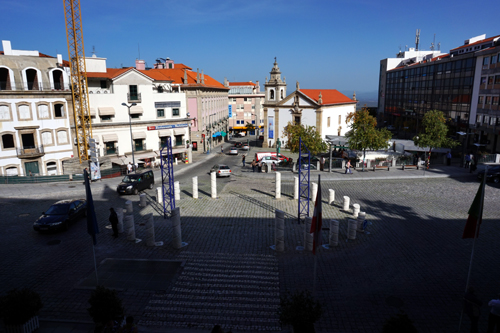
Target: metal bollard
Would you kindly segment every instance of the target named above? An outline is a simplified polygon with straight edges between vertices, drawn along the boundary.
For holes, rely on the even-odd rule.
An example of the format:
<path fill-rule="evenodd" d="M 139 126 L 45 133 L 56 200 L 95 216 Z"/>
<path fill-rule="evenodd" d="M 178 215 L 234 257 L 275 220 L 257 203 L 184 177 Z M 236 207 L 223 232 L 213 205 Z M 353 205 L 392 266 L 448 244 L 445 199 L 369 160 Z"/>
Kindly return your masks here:
<path fill-rule="evenodd" d="M 281 198 L 281 174 L 280 172 L 276 172 L 275 175 L 276 186 L 275 197 L 277 199 Z"/>
<path fill-rule="evenodd" d="M 157 196 L 156 194 L 157 200 L 158 203 L 163 203 L 163 191 L 162 187 L 157 187 L 156 190 Z"/>
<path fill-rule="evenodd" d="M 357 218 L 360 211 L 360 205 L 358 204 L 353 204 L 353 217 L 356 218 Z"/>
<path fill-rule="evenodd" d="M 127 235 L 127 240 L 134 241 L 136 240 L 135 232 L 134 217 L 133 215 L 125 215 L 124 220 L 125 227 Z"/>
<path fill-rule="evenodd" d="M 132 201 L 129 200 L 125 202 L 125 209 L 127 210 L 127 214 L 132 214 L 133 212 L 133 208 Z"/>
<path fill-rule="evenodd" d="M 343 198 L 344 200 L 343 205 L 343 209 L 344 211 L 348 211 L 349 210 L 350 202 L 350 198 L 348 196 L 344 196 Z"/>
<path fill-rule="evenodd" d="M 213 172 L 211 174 L 211 196 L 213 199 L 217 198 L 217 194 L 216 179 L 216 174 L 217 173 Z"/>
<path fill-rule="evenodd" d="M 180 200 L 180 185 L 179 181 L 175 181 L 174 184 L 174 191 L 175 199 L 176 201 Z"/>
<path fill-rule="evenodd" d="M 311 201 L 312 199 L 313 204 L 315 203 L 318 189 L 318 184 L 314 182 L 311 182 L 312 186 Z"/>
<path fill-rule="evenodd" d="M 139 206 L 142 207 L 146 207 L 147 205 L 147 198 L 145 193 L 141 193 L 139 196 L 140 200 Z"/>
<path fill-rule="evenodd" d="M 357 221 L 352 219 L 348 219 L 348 239 L 353 240 L 357 239 L 356 238 L 356 235 Z"/>
<path fill-rule="evenodd" d="M 192 178 L 193 197 L 194 199 L 198 199 L 198 177 L 196 176 Z"/>
<path fill-rule="evenodd" d="M 120 234 L 124 232 L 124 214 L 126 211 L 125 209 L 121 208 L 117 208 L 116 211 L 118 219 L 118 226 L 117 224 L 118 229 L 118 233 L 120 233 Z"/>
<path fill-rule="evenodd" d="M 299 179 L 298 177 L 294 177 L 294 200 L 298 200 L 299 196 Z"/>

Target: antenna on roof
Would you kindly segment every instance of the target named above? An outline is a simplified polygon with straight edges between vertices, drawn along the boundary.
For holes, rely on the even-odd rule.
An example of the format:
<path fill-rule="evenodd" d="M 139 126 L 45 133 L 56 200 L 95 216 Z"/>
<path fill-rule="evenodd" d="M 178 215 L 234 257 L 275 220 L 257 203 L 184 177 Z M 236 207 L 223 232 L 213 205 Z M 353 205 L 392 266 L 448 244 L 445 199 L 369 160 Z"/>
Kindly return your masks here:
<path fill-rule="evenodd" d="M 433 51 L 434 51 L 435 47 L 435 38 L 436 34 L 434 34 L 434 38 L 432 43 L 431 44 L 430 50 Z"/>
<path fill-rule="evenodd" d="M 95 46 L 93 46 L 92 56 L 93 55 L 94 57 L 95 53 Z"/>
<path fill-rule="evenodd" d="M 440 47 L 441 43 L 439 41 L 438 46 L 438 51 L 440 51 Z"/>
<path fill-rule="evenodd" d="M 420 29 L 416 29 L 416 37 L 415 41 L 416 47 L 416 51 L 418 51 L 419 44 L 420 38 Z"/>

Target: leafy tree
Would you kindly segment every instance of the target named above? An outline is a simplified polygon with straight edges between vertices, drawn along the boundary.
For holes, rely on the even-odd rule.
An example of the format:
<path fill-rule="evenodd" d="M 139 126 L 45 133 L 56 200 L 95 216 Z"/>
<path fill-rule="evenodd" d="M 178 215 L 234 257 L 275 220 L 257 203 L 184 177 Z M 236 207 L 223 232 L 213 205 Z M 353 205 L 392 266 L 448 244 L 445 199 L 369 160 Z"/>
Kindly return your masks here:
<path fill-rule="evenodd" d="M 419 134 L 413 138 L 415 145 L 422 148 L 429 148 L 429 151 L 427 163 L 427 168 L 429 168 L 432 149 L 437 148 L 453 148 L 460 143 L 447 137 L 448 129 L 444 113 L 438 110 L 431 110 L 425 114 L 422 121 L 422 125 L 424 132 Z"/>
<path fill-rule="evenodd" d="M 247 134 L 249 134 L 249 132 L 254 131 L 256 129 L 255 125 L 249 122 L 247 122 L 245 127 L 246 127 Z"/>
<path fill-rule="evenodd" d="M 346 119 L 346 123 L 350 124 L 350 129 L 345 135 L 347 139 L 350 149 L 363 151 L 363 160 L 362 167 L 364 172 L 364 164 L 367 149 L 375 150 L 387 148 L 388 142 L 392 135 L 390 131 L 385 128 L 379 129 L 376 128 L 377 123 L 376 118 L 370 115 L 368 109 L 364 108 L 362 110 L 349 113 Z"/>
<path fill-rule="evenodd" d="M 326 151 L 328 147 L 321 137 L 315 126 L 304 126 L 300 124 L 292 122 L 288 122 L 287 126 L 284 127 L 283 135 L 286 139 L 286 147 L 293 153 L 299 152 L 299 138 L 301 138 L 303 143 L 310 151 L 314 155 Z"/>
<path fill-rule="evenodd" d="M 305 333 L 314 332 L 314 323 L 319 320 L 323 312 L 321 304 L 313 298 L 309 291 L 298 291 L 292 294 L 288 291 L 284 296 L 280 297 L 280 305 L 278 312 L 280 322 L 285 325 L 292 325 L 294 329 L 294 332 L 301 332 Z"/>

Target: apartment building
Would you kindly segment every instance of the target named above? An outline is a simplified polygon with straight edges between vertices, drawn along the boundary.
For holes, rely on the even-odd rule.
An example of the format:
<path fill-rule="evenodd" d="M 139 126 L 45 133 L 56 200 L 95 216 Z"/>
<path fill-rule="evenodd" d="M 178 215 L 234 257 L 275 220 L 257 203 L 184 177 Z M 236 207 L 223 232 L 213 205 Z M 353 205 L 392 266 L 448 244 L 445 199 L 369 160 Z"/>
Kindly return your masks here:
<path fill-rule="evenodd" d="M 243 132 L 248 135 L 261 135 L 264 125 L 263 110 L 262 106 L 266 95 L 260 91 L 259 80 L 254 83 L 252 81 L 246 82 L 229 82 L 225 78 L 224 85 L 230 89 L 228 98 L 229 118 L 229 131 L 234 135 Z M 247 133 L 247 124 L 252 124 L 256 129 Z"/>
<path fill-rule="evenodd" d="M 63 174 L 63 161 L 73 158 L 73 142 L 70 131 L 70 126 L 73 121 L 73 114 L 72 97 L 69 84 L 69 63 L 63 60 L 60 54 L 55 58 L 36 51 L 18 50 L 12 49 L 10 41 L 3 40 L 2 45 L 3 50 L 0 55 L 0 175 L 25 175 L 29 176 Z"/>

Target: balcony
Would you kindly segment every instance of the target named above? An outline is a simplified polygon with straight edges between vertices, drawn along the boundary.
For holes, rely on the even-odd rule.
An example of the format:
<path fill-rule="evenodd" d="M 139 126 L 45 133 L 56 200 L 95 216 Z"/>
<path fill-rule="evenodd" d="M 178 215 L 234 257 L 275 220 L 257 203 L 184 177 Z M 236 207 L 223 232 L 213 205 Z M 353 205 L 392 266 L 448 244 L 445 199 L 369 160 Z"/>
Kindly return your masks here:
<path fill-rule="evenodd" d="M 0 92 L 9 91 L 70 91 L 69 85 L 66 83 L 62 84 L 58 82 L 53 83 L 45 81 L 40 82 L 36 81 L 31 82 L 19 81 L 15 81 L 12 86 L 11 81 L 0 81 Z"/>
<path fill-rule="evenodd" d="M 42 156 L 45 154 L 43 146 L 40 146 L 36 147 L 16 148 L 17 156 L 19 158 L 37 158 Z"/>
<path fill-rule="evenodd" d="M 141 101 L 141 93 L 131 94 L 132 93 L 127 93 L 127 97 L 128 103 L 140 103 Z"/>

